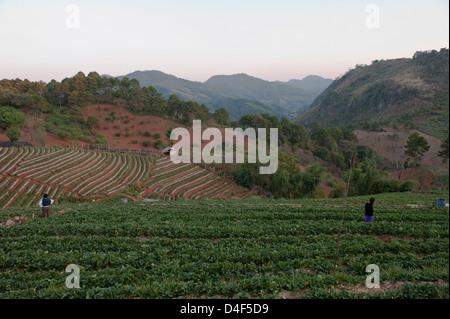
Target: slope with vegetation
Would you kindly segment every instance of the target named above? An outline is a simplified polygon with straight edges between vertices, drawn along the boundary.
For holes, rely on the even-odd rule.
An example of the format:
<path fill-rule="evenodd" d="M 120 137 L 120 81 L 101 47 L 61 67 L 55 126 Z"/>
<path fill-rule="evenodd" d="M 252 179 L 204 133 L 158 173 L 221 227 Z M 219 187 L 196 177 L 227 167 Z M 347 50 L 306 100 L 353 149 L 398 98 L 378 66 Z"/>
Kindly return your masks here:
<path fill-rule="evenodd" d="M 377 122 L 365 120 L 356 125 L 348 125 L 347 121 L 356 121 L 358 117 L 372 116 L 366 109 L 357 107 L 363 99 L 366 107 L 377 109 L 374 105 L 381 105 L 384 110 L 376 116 L 394 116 L 417 102 L 443 106 L 446 98 L 448 107 L 448 92 L 443 89 L 442 83 L 448 83 L 448 69 L 436 70 L 448 56 L 448 50 L 416 53 L 414 59 L 406 59 L 374 62 L 371 66 L 358 67 L 333 83 L 315 102 L 321 104 L 314 107 L 303 116 L 315 115 L 319 109 L 331 117 L 336 116 L 336 126 L 327 122 L 327 118 L 309 122 L 307 127 L 267 113 L 243 115 L 238 121 L 231 121 L 229 114 L 225 108 L 219 108 L 212 113 L 205 104 L 182 100 L 175 94 L 165 97 L 153 87 L 142 86 L 137 79 L 102 77 L 93 71 L 86 76 L 81 72 L 60 82 L 53 80 L 48 83 L 16 79 L 0 81 L 0 118 L 4 119 L 1 129 L 13 140 L 17 138 L 21 125 L 26 125 L 21 130 L 35 138 L 33 145 L 40 146 L 46 145 L 42 132 L 46 132 L 60 139 L 57 143 L 72 143 L 85 148 L 100 145 L 117 148 L 155 150 L 172 145 L 168 138 L 171 128 L 178 126 L 190 126 L 195 118 L 202 121 L 205 127 L 228 127 L 279 128 L 279 169 L 275 175 L 261 175 L 257 174 L 260 164 L 233 165 L 213 164 L 208 166 L 225 176 L 233 179 L 240 185 L 268 196 L 293 198 L 306 197 L 338 197 L 344 194 L 346 176 L 353 153 L 356 152 L 357 184 L 366 186 L 356 187 L 352 194 L 363 194 L 407 190 L 419 187 L 448 187 L 448 172 L 440 168 L 432 173 L 431 180 L 439 179 L 439 184 L 413 177 L 416 182 L 403 179 L 412 175 L 408 173 L 400 177 L 402 170 L 411 168 L 398 161 L 383 157 L 376 153 L 376 145 L 359 143 L 354 128 L 371 131 L 382 131 L 384 126 Z M 437 153 L 439 145 L 429 140 L 430 148 L 420 160 L 426 165 L 431 152 Z M 380 91 L 373 88 L 387 85 L 391 81 L 403 82 L 403 88 L 396 84 Z M 242 86 L 240 94 L 247 94 L 251 87 Z M 219 77 L 215 79 L 219 85 L 228 78 Z M 330 102 L 324 112 L 321 105 L 326 105 L 325 100 Z M 420 75 L 413 82 L 411 73 Z M 349 105 L 341 102 L 347 99 L 353 100 Z M 26 126 L 32 119 L 33 129 Z M 395 171 L 400 171 L 399 176 L 391 176 Z M 417 157 L 414 164 L 421 164 Z M 422 86 L 426 86 L 427 90 L 423 91 Z M 346 119 L 345 114 L 353 117 Z M 422 124 L 427 122 L 422 118 Z"/>
<path fill-rule="evenodd" d="M 138 80 L 144 86 L 151 86 L 155 88 L 166 98 L 173 94 L 177 95 L 181 99 L 190 100 L 198 103 L 207 105 L 209 109 L 214 110 L 224 107 L 234 121 L 246 114 L 269 113 L 273 115 L 291 117 L 306 107 L 330 84 L 331 80 L 322 78 L 318 76 L 309 76 L 302 80 L 292 80 L 288 82 L 270 82 L 243 74 L 238 74 L 226 76 L 222 75 L 214 76 L 202 83 L 185 80 L 162 72 L 154 71 L 136 71 L 123 76 L 118 76 L 117 79 L 121 80 L 125 78 Z"/>
<path fill-rule="evenodd" d="M 418 129 L 425 133 L 443 140 L 449 133 L 449 50 L 444 48 L 439 51 L 416 52 L 412 58 L 373 61 L 371 65 L 358 65 L 331 84 L 312 104 L 310 108 L 298 117 L 297 122 L 309 125 L 315 120 L 324 125 L 349 125 L 355 128 L 367 128 L 377 130 L 383 125 L 392 127 L 403 126 L 410 129 Z"/>

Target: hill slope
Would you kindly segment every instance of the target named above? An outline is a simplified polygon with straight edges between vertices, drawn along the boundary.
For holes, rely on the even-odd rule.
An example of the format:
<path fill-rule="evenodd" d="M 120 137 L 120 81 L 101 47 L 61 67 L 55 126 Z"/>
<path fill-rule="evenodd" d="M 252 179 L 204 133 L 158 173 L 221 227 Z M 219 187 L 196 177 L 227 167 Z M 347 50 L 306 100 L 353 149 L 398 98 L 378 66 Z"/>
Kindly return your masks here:
<path fill-rule="evenodd" d="M 310 75 L 301 80 L 295 79 L 293 79 L 287 82 L 278 82 L 280 83 L 284 83 L 291 86 L 299 88 L 303 90 L 308 91 L 313 94 L 317 94 L 318 95 L 326 89 L 333 81 L 333 80 L 320 77 L 321 76 L 314 75 Z"/>
<path fill-rule="evenodd" d="M 315 76 L 301 80 L 293 80 L 289 82 L 270 82 L 243 74 L 239 74 L 227 76 L 223 75 L 214 76 L 203 83 L 183 79 L 158 71 L 136 71 L 116 78 L 121 80 L 125 77 L 138 80 L 142 86 L 152 86 L 165 97 L 175 94 L 184 100 L 191 100 L 206 105 L 212 111 L 222 107 L 228 111 L 231 118 L 237 120 L 246 114 L 268 113 L 272 115 L 291 117 L 297 114 L 311 103 L 326 87 L 331 80 Z"/>
<path fill-rule="evenodd" d="M 253 194 L 228 179 L 224 178 L 194 164 L 173 164 L 170 159 L 156 154 L 152 156 L 143 155 L 139 152 L 103 152 L 88 150 L 56 147 L 50 148 L 35 148 L 31 147 L 13 148 L 0 148 L 0 208 L 7 208 L 13 206 L 27 206 L 36 205 L 44 192 L 57 199 L 87 201 L 91 199 L 104 199 L 108 197 L 124 193 L 139 198 L 158 198 L 166 200 L 175 200 L 181 198 L 201 199 L 212 198 L 230 199 L 235 198 L 244 198 Z"/>
<path fill-rule="evenodd" d="M 324 125 L 343 125 L 356 124 L 362 121 L 380 121 L 392 124 L 404 124 L 409 128 L 421 128 L 426 133 L 442 138 L 446 131 L 448 137 L 448 96 L 449 74 L 449 49 L 442 49 L 438 51 L 416 52 L 413 58 L 409 58 L 375 61 L 369 66 L 357 66 L 335 81 L 312 103 L 311 107 L 297 118 L 297 123 L 308 124 L 315 120 Z M 432 127 L 427 133 L 426 127 Z"/>

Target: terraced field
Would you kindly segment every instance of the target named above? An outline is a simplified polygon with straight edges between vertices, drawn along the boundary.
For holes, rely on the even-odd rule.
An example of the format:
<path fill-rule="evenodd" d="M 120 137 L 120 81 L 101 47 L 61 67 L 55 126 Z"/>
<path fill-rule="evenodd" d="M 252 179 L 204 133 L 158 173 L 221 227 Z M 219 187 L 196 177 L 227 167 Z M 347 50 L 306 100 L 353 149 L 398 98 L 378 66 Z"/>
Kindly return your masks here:
<path fill-rule="evenodd" d="M 209 198 L 212 199 L 227 199 L 238 198 L 245 199 L 253 193 L 237 185 L 231 180 L 222 178 L 215 174 L 194 164 L 174 164 L 167 156 L 156 160 L 155 164 L 152 169 L 150 180 L 142 185 L 143 189 L 140 196 L 153 196 L 157 195 L 158 198 L 166 200 L 173 200 L 181 197 L 198 200 Z"/>
<path fill-rule="evenodd" d="M 194 199 L 215 198 L 229 199 L 233 197 L 244 198 L 251 194 L 231 181 L 222 178 L 196 165 L 190 164 L 174 164 L 167 158 L 160 158 L 156 159 L 147 155 L 124 153 L 113 153 L 65 148 L 42 148 L 23 147 L 19 148 L 0 148 L 0 207 L 5 208 L 17 206 L 27 206 L 36 205 L 43 194 L 47 193 L 53 198 L 102 198 L 119 194 L 131 187 L 138 188 L 140 198 L 150 197 L 165 200 L 173 200 L 181 197 Z"/>

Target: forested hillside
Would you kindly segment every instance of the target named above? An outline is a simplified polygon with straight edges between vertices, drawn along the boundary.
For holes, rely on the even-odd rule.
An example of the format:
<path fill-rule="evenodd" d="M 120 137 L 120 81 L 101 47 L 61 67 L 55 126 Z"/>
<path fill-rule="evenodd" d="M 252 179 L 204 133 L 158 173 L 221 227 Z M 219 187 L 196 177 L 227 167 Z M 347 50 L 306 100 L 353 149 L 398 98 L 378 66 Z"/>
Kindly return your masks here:
<path fill-rule="evenodd" d="M 237 120 L 244 115 L 249 114 L 267 113 L 281 117 L 294 117 L 302 110 L 309 106 L 312 102 L 332 81 L 318 76 L 308 76 L 302 80 L 293 80 L 286 82 L 275 81 L 271 82 L 243 74 L 227 75 L 215 75 L 203 83 L 183 79 L 158 71 L 151 70 L 147 71 L 136 71 L 116 78 L 121 80 L 125 77 L 138 80 L 142 86 L 151 86 L 155 88 L 165 97 L 175 94 L 181 99 L 194 101 L 198 103 L 207 105 L 210 110 L 221 108 L 226 109 L 231 119 Z M 107 74 L 102 76 L 109 77 Z"/>
<path fill-rule="evenodd" d="M 444 140 L 448 136 L 449 96 L 449 49 L 416 52 L 412 58 L 407 58 L 388 60 L 374 60 L 371 65 L 358 65 L 335 81 L 313 102 L 310 108 L 298 117 L 297 122 L 308 125 L 315 121 L 327 126 L 340 125 L 349 125 L 356 128 L 365 126 L 375 128 L 384 125 L 388 125 L 392 127 L 401 125 L 410 129 L 416 128 L 423 132 Z"/>

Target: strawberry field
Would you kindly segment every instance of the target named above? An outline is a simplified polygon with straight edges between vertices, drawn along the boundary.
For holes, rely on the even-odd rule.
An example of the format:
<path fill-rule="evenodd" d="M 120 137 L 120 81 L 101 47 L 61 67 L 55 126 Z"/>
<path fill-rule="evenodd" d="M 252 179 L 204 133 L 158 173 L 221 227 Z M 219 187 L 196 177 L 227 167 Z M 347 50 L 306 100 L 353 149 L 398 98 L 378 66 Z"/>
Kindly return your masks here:
<path fill-rule="evenodd" d="M 36 206 L 44 193 L 49 194 L 52 198 L 65 200 L 69 198 L 73 201 L 85 201 L 91 199 L 101 199 L 125 192 L 132 187 L 134 191 L 133 196 L 144 198 L 148 197 L 157 198 L 163 200 L 174 200 L 181 198 L 201 199 L 210 198 L 230 199 L 234 197 L 245 198 L 252 194 L 248 191 L 232 182 L 194 164 L 173 164 L 169 158 L 127 153 L 114 153 L 55 147 L 51 148 L 42 148 L 23 147 L 19 148 L 0 148 L 0 208 L 31 206 Z"/>
<path fill-rule="evenodd" d="M 390 194 L 376 195 L 374 224 L 364 223 L 363 208 L 367 197 L 348 198 L 336 268 L 335 254 L 342 209 L 342 199 L 276 200 L 212 200 L 198 201 L 184 200 L 151 203 L 135 202 L 122 203 L 118 198 L 102 203 L 60 205 L 52 208 L 55 215 L 47 219 L 33 218 L 33 214 L 40 214 L 38 208 L 16 207 L 0 210 L 0 298 L 281 298 L 449 298 L 449 219 L 448 208 L 433 208 L 432 204 L 436 197 L 448 198 L 448 192 L 442 193 Z M 71 263 L 80 268 L 80 289 L 66 287 L 66 267 Z M 380 270 L 380 288 L 366 288 L 366 266 L 376 264 Z M 26 222 L 5 224 L 15 216 L 20 216 Z"/>

